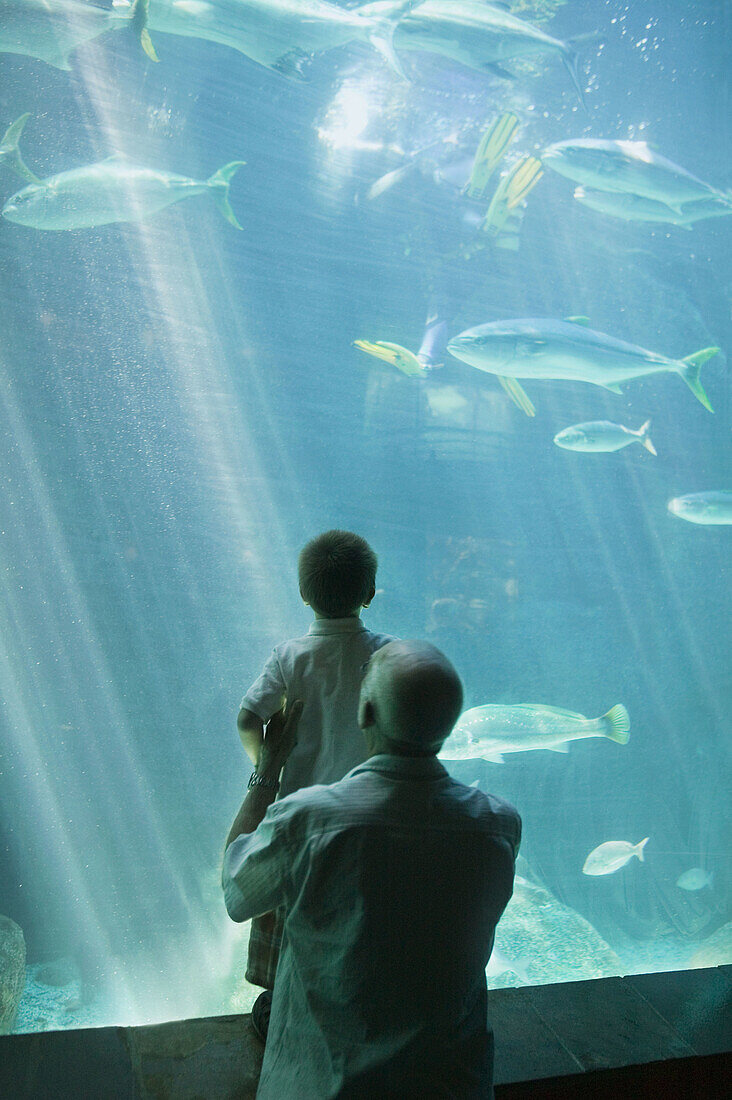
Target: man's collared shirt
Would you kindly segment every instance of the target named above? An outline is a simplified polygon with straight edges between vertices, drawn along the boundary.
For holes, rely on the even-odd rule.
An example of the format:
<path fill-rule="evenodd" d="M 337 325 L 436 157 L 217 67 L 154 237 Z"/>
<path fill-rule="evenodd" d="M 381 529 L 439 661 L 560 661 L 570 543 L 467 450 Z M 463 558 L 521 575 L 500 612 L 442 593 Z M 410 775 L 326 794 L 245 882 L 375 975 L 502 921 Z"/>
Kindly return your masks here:
<path fill-rule="evenodd" d="M 340 783 L 303 789 L 271 806 L 256 832 L 238 837 L 225 852 L 223 886 L 230 917 L 241 922 L 284 903 L 287 915 L 258 1096 L 261 1100 L 324 1100 L 331 1097 L 418 1095 L 484 1098 L 491 1095 L 492 1037 L 487 1023 L 485 969 L 492 947 L 496 925 L 510 897 L 521 830 L 520 818 L 511 805 L 453 780 L 437 759 L 378 755 L 357 766 Z"/>
<path fill-rule="evenodd" d="M 282 705 L 283 697 L 303 701 L 303 712 L 298 724 L 297 743 L 286 764 L 281 781 L 281 798 L 301 787 L 317 783 L 328 784 L 339 780 L 366 756 L 363 736 L 357 725 L 357 709 L 364 664 L 374 651 L 393 640 L 392 636 L 370 632 L 358 616 L 339 619 L 316 619 L 305 636 L 287 641 L 275 647 L 260 675 L 244 696 L 240 705 L 255 714 L 265 723 Z"/>

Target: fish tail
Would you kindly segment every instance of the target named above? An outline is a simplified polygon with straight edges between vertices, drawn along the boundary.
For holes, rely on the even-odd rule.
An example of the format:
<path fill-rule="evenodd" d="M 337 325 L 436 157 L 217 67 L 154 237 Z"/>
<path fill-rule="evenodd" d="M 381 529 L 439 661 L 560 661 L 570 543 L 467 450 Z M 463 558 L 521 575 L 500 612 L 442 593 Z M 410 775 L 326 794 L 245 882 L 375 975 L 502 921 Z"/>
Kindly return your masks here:
<path fill-rule="evenodd" d="M 470 178 L 464 189 L 469 198 L 480 199 L 485 198 L 487 186 L 508 145 L 512 139 L 519 122 L 518 116 L 511 112 L 504 112 L 483 135 L 475 154 Z"/>
<path fill-rule="evenodd" d="M 151 39 L 148 27 L 149 21 L 149 0 L 134 0 L 130 13 L 130 18 L 132 29 L 139 38 L 142 47 L 146 55 L 154 62 L 159 61 L 156 51 Z"/>
<path fill-rule="evenodd" d="M 648 450 L 652 455 L 657 456 L 657 452 L 652 442 L 648 433 L 650 428 L 651 420 L 649 419 L 642 425 L 637 434 L 644 448 Z"/>
<path fill-rule="evenodd" d="M 410 82 L 395 51 L 393 39 L 396 27 L 402 18 L 424 0 L 395 0 L 377 17 L 370 13 L 371 4 L 364 5 L 363 10 L 357 9 L 371 24 L 372 28 L 369 33 L 369 40 L 375 49 L 382 55 L 393 70 L 403 81 Z"/>
<path fill-rule="evenodd" d="M 700 370 L 703 364 L 719 352 L 720 347 L 708 347 L 681 359 L 682 366 L 680 372 L 682 377 L 695 396 L 705 408 L 712 412 L 713 408 L 700 382 Z"/>
<path fill-rule="evenodd" d="M 644 848 L 650 838 L 646 837 L 636 845 L 634 847 L 634 851 L 640 861 L 644 863 Z"/>
<path fill-rule="evenodd" d="M 577 51 L 571 46 L 566 46 L 562 53 L 562 57 L 564 64 L 568 71 L 575 89 L 581 105 L 585 112 L 588 113 L 584 94 L 579 77 L 579 59 Z"/>
<path fill-rule="evenodd" d="M 243 226 L 238 221 L 230 204 L 229 194 L 230 182 L 234 175 L 246 162 L 242 161 L 234 161 L 227 164 L 217 171 L 206 181 L 211 190 L 212 196 L 222 214 L 235 228 L 242 230 Z"/>
<path fill-rule="evenodd" d="M 16 174 L 29 181 L 35 183 L 40 182 L 37 176 L 29 170 L 23 161 L 19 146 L 19 139 L 31 112 L 27 112 L 14 121 L 8 128 L 0 142 L 0 163 L 5 162 Z"/>
<path fill-rule="evenodd" d="M 509 397 L 527 416 L 531 417 L 535 416 L 535 407 L 521 385 L 516 379 L 511 377 L 497 376 L 499 382 Z"/>
<path fill-rule="evenodd" d="M 630 722 L 628 713 L 625 707 L 621 704 L 617 704 L 608 711 L 602 718 L 606 725 L 605 736 L 619 744 L 625 744 L 629 741 L 630 727 Z"/>

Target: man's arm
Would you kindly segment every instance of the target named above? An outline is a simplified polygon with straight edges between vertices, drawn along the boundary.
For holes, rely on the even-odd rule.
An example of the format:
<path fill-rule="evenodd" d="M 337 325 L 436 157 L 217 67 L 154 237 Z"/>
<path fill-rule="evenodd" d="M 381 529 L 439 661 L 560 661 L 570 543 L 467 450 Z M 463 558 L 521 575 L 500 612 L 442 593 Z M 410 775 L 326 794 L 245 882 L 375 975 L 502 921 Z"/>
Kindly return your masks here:
<path fill-rule="evenodd" d="M 264 725 L 261 719 L 251 711 L 243 707 L 239 711 L 237 722 L 237 727 L 242 744 L 253 765 L 258 769 L 263 742 Z"/>
<path fill-rule="evenodd" d="M 225 849 L 239 836 L 254 832 L 264 817 L 268 808 L 275 799 L 281 771 L 295 744 L 297 727 L 303 706 L 302 701 L 296 701 L 284 710 L 277 712 L 268 723 L 256 764 L 256 774 L 261 781 L 250 788 L 233 822 L 226 841 Z M 262 729 L 262 722 L 252 714 Z M 239 715 L 245 714 L 252 715 L 243 709 Z"/>

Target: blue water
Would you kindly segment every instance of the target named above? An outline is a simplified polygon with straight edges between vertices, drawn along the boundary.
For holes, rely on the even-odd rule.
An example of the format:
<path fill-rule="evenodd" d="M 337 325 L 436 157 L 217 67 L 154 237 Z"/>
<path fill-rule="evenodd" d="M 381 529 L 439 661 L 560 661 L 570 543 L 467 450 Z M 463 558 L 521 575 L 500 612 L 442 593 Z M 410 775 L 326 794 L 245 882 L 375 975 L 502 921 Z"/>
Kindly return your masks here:
<path fill-rule="evenodd" d="M 522 923 L 504 920 L 504 984 L 730 961 L 729 820 L 732 584 L 731 528 L 696 526 L 667 513 L 672 496 L 732 487 L 732 403 L 728 378 L 731 218 L 701 222 L 691 230 L 610 219 L 576 203 L 571 181 L 547 171 L 528 198 L 518 252 L 488 249 L 467 260 L 461 252 L 474 241 L 458 191 L 434 179 L 433 167 L 450 167 L 450 146 L 376 201 L 365 197 L 372 183 L 437 138 L 458 134 L 454 157 L 471 156 L 485 127 L 507 109 L 521 120 L 505 164 L 571 137 L 647 139 L 664 155 L 718 188 L 730 189 L 727 85 L 729 17 L 714 3 L 526 2 L 512 6 L 559 38 L 599 32 L 580 47 L 584 113 L 563 65 L 550 56 L 518 64 L 514 82 L 472 71 L 432 55 L 405 54 L 406 84 L 364 43 L 306 60 L 303 81 L 288 80 L 226 47 L 192 38 L 153 33 L 160 62 L 149 62 L 130 31 L 79 46 L 67 72 L 20 54 L 0 53 L 0 130 L 28 110 L 21 150 L 41 178 L 121 152 L 134 162 L 203 179 L 232 159 L 247 161 L 230 186 L 239 233 L 205 196 L 188 199 L 143 221 L 53 233 L 3 222 L 0 226 L 0 565 L 3 581 L 0 627 L 0 910 L 24 929 L 30 969 L 17 1029 L 147 1021 L 247 1007 L 242 932 L 225 916 L 218 884 L 220 849 L 250 772 L 234 726 L 239 701 L 274 643 L 308 629 L 296 582 L 296 552 L 315 533 L 334 526 L 358 530 L 379 553 L 378 595 L 365 617 L 371 629 L 430 639 L 450 656 L 465 681 L 466 704 L 540 702 L 596 717 L 621 701 L 631 714 L 630 741 L 574 741 L 567 755 L 536 751 L 454 765 L 455 775 L 515 802 L 524 818 Z M 714 415 L 671 373 L 630 382 L 621 397 L 583 383 L 526 381 L 537 415 L 530 419 L 511 404 L 494 377 L 451 359 L 420 381 L 353 348 L 354 339 L 391 341 L 418 350 L 428 310 L 437 303 L 451 336 L 475 324 L 506 318 L 588 316 L 594 328 L 676 358 L 715 344 L 723 349 L 701 372 Z M 657 459 L 635 445 L 613 454 L 576 454 L 553 446 L 555 432 L 580 420 L 611 419 L 635 429 L 650 416 Z M 602 878 L 581 874 L 587 853 L 604 841 L 648 837 L 645 856 Z M 714 873 L 711 887 L 684 892 L 675 880 L 695 865 Z M 0 165 L 2 202 L 24 184 Z"/>

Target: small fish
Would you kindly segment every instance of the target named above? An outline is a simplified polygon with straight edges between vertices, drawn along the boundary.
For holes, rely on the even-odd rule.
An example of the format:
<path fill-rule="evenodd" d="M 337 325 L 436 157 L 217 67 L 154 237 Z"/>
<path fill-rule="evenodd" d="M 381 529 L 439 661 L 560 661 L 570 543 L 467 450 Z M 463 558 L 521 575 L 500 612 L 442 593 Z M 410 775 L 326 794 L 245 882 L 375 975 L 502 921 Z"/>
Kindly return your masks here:
<path fill-rule="evenodd" d="M 667 506 L 670 513 L 687 521 L 703 525 L 727 525 L 732 524 L 732 490 L 718 490 L 685 495 L 671 500 Z"/>
<path fill-rule="evenodd" d="M 645 142 L 616 140 L 577 139 L 559 142 L 549 146 L 541 155 L 542 163 L 575 182 L 598 191 L 626 193 L 661 202 L 681 215 L 685 203 L 713 198 L 725 206 L 732 207 L 731 197 L 694 176 L 679 166 L 656 153 Z"/>
<path fill-rule="evenodd" d="M 582 319 L 555 320 L 551 319 L 527 318 L 486 323 L 464 331 L 449 341 L 448 350 L 455 357 L 480 370 L 513 378 L 559 379 L 588 382 L 620 393 L 620 383 L 657 373 L 672 372 L 680 374 L 695 396 L 710 411 L 714 411 L 700 381 L 700 367 L 721 349 L 715 347 L 706 348 L 682 359 L 672 359 L 587 327 Z"/>
<path fill-rule="evenodd" d="M 584 105 L 584 97 L 578 74 L 578 60 L 574 45 L 552 37 L 507 10 L 504 5 L 495 5 L 478 0 L 426 0 L 416 4 L 398 23 L 394 36 L 394 45 L 397 52 L 410 51 L 436 53 L 474 70 L 492 73 L 503 78 L 513 79 L 513 75 L 501 66 L 507 60 L 545 54 L 559 55 L 567 68 L 580 102 Z M 388 5 L 384 0 L 376 0 L 357 9 L 362 14 L 380 15 Z"/>
<path fill-rule="evenodd" d="M 524 957 L 513 959 L 502 952 L 498 947 L 494 946 L 486 970 L 486 977 L 498 977 L 507 973 L 513 973 L 524 985 L 530 985 L 531 981 L 528 970 L 533 961 L 530 957 Z"/>
<path fill-rule="evenodd" d="M 681 874 L 676 882 L 677 887 L 691 892 L 700 890 L 706 887 L 711 887 L 713 880 L 713 874 L 699 867 L 694 867 Z"/>
<path fill-rule="evenodd" d="M 607 421 L 584 422 L 565 428 L 554 437 L 554 443 L 561 448 L 582 452 L 604 453 L 617 451 L 635 442 L 639 442 L 653 455 L 657 454 L 648 434 L 651 421 L 647 420 L 636 432 L 622 425 Z"/>
<path fill-rule="evenodd" d="M 85 0 L 2 0 L 0 7 L 0 51 L 18 54 L 41 60 L 54 67 L 64 70 L 71 69 L 69 56 L 79 46 L 108 32 L 127 27 L 133 30 L 139 37 L 144 50 L 152 60 L 157 60 L 147 27 L 149 0 L 135 0 L 121 12 L 107 10 Z"/>
<path fill-rule="evenodd" d="M 136 222 L 170 205 L 189 197 L 205 193 L 212 197 L 225 218 L 237 228 L 242 229 L 229 203 L 229 188 L 232 177 L 245 162 L 233 160 L 204 181 L 133 165 L 123 158 L 113 156 L 104 161 L 59 173 L 37 183 L 31 184 L 9 198 L 2 209 L 2 215 L 11 222 L 43 230 L 65 230 L 94 227 L 116 222 Z"/>
<path fill-rule="evenodd" d="M 582 868 L 584 875 L 597 876 L 613 873 L 625 865 L 633 856 L 637 856 L 640 861 L 644 861 L 643 850 L 650 837 L 647 837 L 634 845 L 626 841 L 608 841 L 595 848 L 588 856 Z"/>
<path fill-rule="evenodd" d="M 661 201 L 630 193 L 593 190 L 578 186 L 574 192 L 574 198 L 583 205 L 598 212 L 627 221 L 671 224 L 690 231 L 695 223 L 703 220 L 732 214 L 732 204 L 717 197 L 713 197 L 691 201 L 676 209 Z"/>
<path fill-rule="evenodd" d="M 544 705 L 520 704 L 516 705 L 485 705 L 470 709 L 461 716 L 439 755 L 441 759 L 452 760 L 479 758 L 494 762 L 502 762 L 504 753 L 543 749 L 566 753 L 568 741 L 585 738 L 605 737 L 620 744 L 628 743 L 630 728 L 628 712 L 620 703 L 599 718 L 589 719 L 578 713 Z"/>

